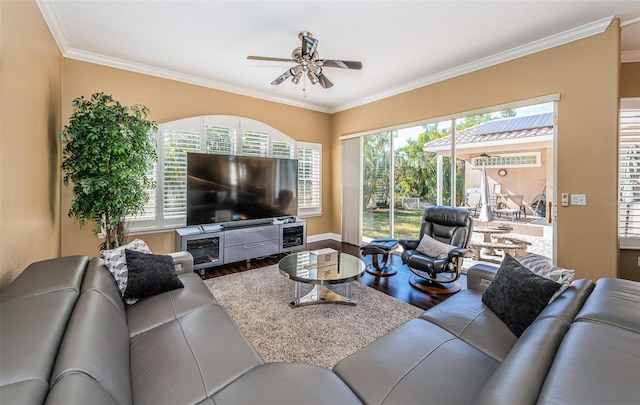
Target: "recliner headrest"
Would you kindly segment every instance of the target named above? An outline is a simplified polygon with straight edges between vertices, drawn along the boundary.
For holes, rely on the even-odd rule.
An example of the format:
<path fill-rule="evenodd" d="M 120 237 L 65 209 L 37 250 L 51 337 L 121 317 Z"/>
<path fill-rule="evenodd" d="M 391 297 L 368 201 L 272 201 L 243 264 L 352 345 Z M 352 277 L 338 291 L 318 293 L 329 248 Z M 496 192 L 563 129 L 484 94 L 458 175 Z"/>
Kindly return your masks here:
<path fill-rule="evenodd" d="M 426 222 L 431 222 L 447 226 L 465 226 L 468 220 L 469 214 L 468 210 L 464 208 L 460 208 L 444 206 L 433 206 L 425 208 L 425 213 L 423 219 Z"/>

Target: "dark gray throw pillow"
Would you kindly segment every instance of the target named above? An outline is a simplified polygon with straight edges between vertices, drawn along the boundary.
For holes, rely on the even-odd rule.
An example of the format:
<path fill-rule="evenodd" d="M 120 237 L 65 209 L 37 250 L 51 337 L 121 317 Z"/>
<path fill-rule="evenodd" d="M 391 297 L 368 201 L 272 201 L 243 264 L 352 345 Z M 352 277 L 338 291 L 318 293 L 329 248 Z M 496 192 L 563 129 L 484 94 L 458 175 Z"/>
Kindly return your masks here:
<path fill-rule="evenodd" d="M 155 295 L 164 292 L 184 287 L 177 275 L 175 271 L 173 260 L 170 256 L 149 254 L 126 249 L 125 253 L 128 270 L 128 277 L 126 289 L 124 293 L 124 299 L 142 298 Z"/>
<path fill-rule="evenodd" d="M 510 255 L 506 254 L 493 280 L 483 294 L 482 300 L 509 328 L 518 338 L 547 305 L 551 297 L 562 286 L 554 281 L 535 274 L 521 264 Z"/>

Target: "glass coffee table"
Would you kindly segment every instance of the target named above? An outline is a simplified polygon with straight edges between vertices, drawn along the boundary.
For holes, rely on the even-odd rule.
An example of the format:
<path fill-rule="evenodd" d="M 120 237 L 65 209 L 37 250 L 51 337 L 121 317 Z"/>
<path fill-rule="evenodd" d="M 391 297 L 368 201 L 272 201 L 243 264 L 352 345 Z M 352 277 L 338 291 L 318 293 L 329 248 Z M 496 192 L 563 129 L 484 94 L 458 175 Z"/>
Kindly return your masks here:
<path fill-rule="evenodd" d="M 351 281 L 357 280 L 363 275 L 365 268 L 364 262 L 355 256 L 339 252 L 333 249 L 322 249 L 318 250 L 293 253 L 281 259 L 278 265 L 280 273 L 284 276 L 294 281 L 294 300 L 289 305 L 294 308 L 308 305 L 330 303 L 348 305 L 356 305 L 357 303 L 351 296 Z M 345 284 L 346 291 L 345 296 L 338 294 L 327 287 L 331 284 Z M 314 285 L 311 290 L 306 296 L 301 296 L 301 287 L 302 283 Z"/>

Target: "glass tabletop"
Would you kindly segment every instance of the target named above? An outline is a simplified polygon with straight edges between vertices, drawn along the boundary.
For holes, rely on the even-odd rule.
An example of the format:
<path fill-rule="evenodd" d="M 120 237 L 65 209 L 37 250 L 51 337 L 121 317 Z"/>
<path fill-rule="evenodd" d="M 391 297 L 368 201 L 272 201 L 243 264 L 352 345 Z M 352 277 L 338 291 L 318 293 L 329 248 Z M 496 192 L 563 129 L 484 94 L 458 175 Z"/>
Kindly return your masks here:
<path fill-rule="evenodd" d="M 331 249 L 319 249 L 321 250 L 307 251 L 293 253 L 280 260 L 279 265 L 279 270 L 281 274 L 295 281 L 306 283 L 319 284 L 335 284 L 348 282 L 360 278 L 363 274 L 365 267 L 364 262 L 357 257 Z"/>

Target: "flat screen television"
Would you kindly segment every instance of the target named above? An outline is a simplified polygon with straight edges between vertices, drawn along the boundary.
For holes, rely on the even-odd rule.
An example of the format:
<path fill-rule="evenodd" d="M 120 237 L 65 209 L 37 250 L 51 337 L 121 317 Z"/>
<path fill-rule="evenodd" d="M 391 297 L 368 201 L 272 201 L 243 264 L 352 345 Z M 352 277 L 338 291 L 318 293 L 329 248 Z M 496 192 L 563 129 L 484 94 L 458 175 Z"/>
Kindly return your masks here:
<path fill-rule="evenodd" d="M 298 207 L 298 160 L 290 159 L 187 153 L 187 225 L 220 224 L 227 225 L 266 222 L 274 218 L 296 217 Z"/>

